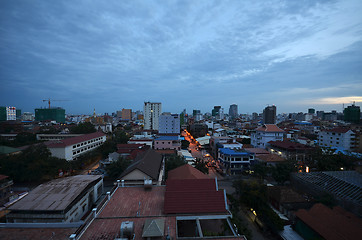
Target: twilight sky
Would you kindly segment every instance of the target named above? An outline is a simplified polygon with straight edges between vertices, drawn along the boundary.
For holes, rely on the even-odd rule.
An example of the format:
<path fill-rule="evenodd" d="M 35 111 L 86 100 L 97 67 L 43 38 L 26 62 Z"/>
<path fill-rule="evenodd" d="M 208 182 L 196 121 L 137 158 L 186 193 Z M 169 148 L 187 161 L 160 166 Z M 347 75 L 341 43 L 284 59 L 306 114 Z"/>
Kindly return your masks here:
<path fill-rule="evenodd" d="M 34 112 L 34 108 L 47 106 L 43 99 L 67 100 L 52 103 L 52 106 L 63 106 L 69 114 L 91 114 L 95 108 L 97 113 L 111 113 L 124 108 L 142 110 L 144 101 L 162 102 L 163 111 L 180 113 L 185 107 L 189 113 L 194 109 L 200 109 L 202 113 L 210 112 L 214 105 L 221 105 L 227 113 L 231 103 L 239 104 L 239 113 L 261 112 L 266 105 L 275 104 L 278 112 L 306 112 L 309 107 L 327 111 L 333 110 L 342 111 L 342 103 L 349 105 L 354 101 L 361 107 L 362 100 L 362 0 L 318 1 L 314 0 L 286 1 L 248 0 L 218 1 L 202 0 L 178 1 L 152 1 L 116 0 L 99 1 L 1 0 L 0 5 L 0 106 L 16 106 L 24 111 Z"/>

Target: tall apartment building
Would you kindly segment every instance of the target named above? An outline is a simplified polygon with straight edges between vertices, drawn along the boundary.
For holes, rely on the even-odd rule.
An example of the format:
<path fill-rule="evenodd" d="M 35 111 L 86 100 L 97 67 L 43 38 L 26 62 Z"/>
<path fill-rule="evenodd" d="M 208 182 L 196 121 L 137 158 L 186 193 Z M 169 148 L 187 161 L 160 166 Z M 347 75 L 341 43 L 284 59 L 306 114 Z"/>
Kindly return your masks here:
<path fill-rule="evenodd" d="M 180 134 L 180 118 L 178 114 L 165 113 L 161 113 L 163 114 L 159 116 L 159 133 L 162 134 L 166 134 L 171 133 Z"/>
<path fill-rule="evenodd" d="M 264 124 L 275 124 L 276 122 L 276 106 L 274 105 L 272 106 L 267 106 L 263 111 L 263 120 Z"/>
<path fill-rule="evenodd" d="M 237 118 L 238 114 L 238 106 L 236 104 L 232 104 L 231 106 L 230 104 L 229 113 L 229 117 L 232 119 Z"/>
<path fill-rule="evenodd" d="M 162 108 L 161 103 L 153 102 L 144 102 L 144 129 L 149 130 L 159 130 L 159 117 L 161 114 Z"/>
<path fill-rule="evenodd" d="M 346 107 L 343 112 L 344 114 L 344 120 L 347 122 L 356 123 L 357 125 L 360 121 L 360 117 L 361 113 L 360 108 L 359 106 L 355 106 L 355 104 L 351 104 L 353 105 Z"/>
<path fill-rule="evenodd" d="M 38 121 L 55 121 L 59 123 L 64 123 L 65 121 L 65 109 L 61 108 L 39 108 L 35 109 L 35 120 Z"/>
<path fill-rule="evenodd" d="M 132 109 L 122 109 L 121 116 L 122 120 L 132 120 Z"/>
<path fill-rule="evenodd" d="M 17 111 L 15 107 L 0 107 L 0 121 L 5 121 L 16 120 L 17 115 Z"/>

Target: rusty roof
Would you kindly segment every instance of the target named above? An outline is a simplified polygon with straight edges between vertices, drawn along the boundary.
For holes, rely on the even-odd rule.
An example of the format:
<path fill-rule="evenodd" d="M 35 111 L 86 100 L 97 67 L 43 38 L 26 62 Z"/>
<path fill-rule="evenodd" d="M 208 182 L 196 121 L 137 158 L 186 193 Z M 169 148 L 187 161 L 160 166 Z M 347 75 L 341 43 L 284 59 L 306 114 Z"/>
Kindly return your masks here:
<path fill-rule="evenodd" d="M 44 184 L 40 185 L 33 190 L 25 197 L 8 208 L 11 210 L 22 211 L 61 211 L 66 210 L 67 207 L 85 190 L 96 184 L 98 181 L 102 180 L 102 176 L 92 175 L 78 175 L 69 177 L 57 179 Z"/>

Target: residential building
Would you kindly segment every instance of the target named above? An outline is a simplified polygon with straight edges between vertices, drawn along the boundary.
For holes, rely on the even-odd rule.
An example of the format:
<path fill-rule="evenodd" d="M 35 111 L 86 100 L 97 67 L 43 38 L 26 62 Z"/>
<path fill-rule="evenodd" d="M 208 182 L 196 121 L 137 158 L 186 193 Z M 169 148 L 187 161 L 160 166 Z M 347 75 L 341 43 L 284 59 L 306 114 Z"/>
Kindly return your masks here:
<path fill-rule="evenodd" d="M 179 136 L 178 135 L 176 136 L 160 136 L 155 139 L 154 138 L 154 143 L 153 145 L 154 149 L 159 150 L 167 149 L 176 150 L 178 151 L 181 150 L 181 140 Z"/>
<path fill-rule="evenodd" d="M 218 160 L 223 166 L 226 172 L 227 173 L 231 175 L 239 174 L 246 170 L 250 169 L 250 165 L 254 162 L 255 158 L 254 154 L 243 149 L 242 149 L 241 149 L 219 148 L 218 153 Z"/>
<path fill-rule="evenodd" d="M 36 136 L 37 140 L 42 141 L 56 141 L 65 139 L 80 136 L 84 134 L 36 134 Z"/>
<path fill-rule="evenodd" d="M 334 148 L 340 150 L 354 151 L 358 146 L 359 144 L 358 140 L 356 137 L 356 133 L 353 131 L 347 128 L 332 128 L 334 129 L 325 130 L 321 130 L 318 134 L 318 142 L 319 146 L 323 147 L 327 147 Z"/>
<path fill-rule="evenodd" d="M 53 156 L 60 158 L 66 159 L 68 161 L 74 160 L 81 155 L 94 149 L 98 147 L 103 144 L 106 140 L 106 135 L 100 132 L 96 132 L 94 133 L 86 134 L 79 136 L 56 141 L 50 141 L 45 143 L 49 149 Z"/>
<path fill-rule="evenodd" d="M 343 112 L 344 114 L 344 120 L 347 122 L 356 123 L 356 124 L 360 123 L 361 114 L 360 107 L 355 105 L 356 104 L 352 104 L 352 105 L 345 108 Z"/>
<path fill-rule="evenodd" d="M 231 106 L 230 104 L 229 113 L 229 117 L 232 119 L 234 119 L 238 117 L 238 106 L 236 104 L 232 104 Z"/>
<path fill-rule="evenodd" d="M 130 185 L 143 185 L 145 180 L 151 180 L 153 185 L 161 185 L 162 180 L 164 175 L 164 159 L 162 155 L 151 149 L 147 149 L 149 150 L 139 153 L 133 163 L 120 175 L 119 180 L 124 180 L 125 184 Z"/>
<path fill-rule="evenodd" d="M 268 142 L 269 146 L 268 148 L 269 150 L 272 154 L 276 154 L 288 160 L 294 160 L 299 161 L 302 163 L 307 160 L 311 160 L 311 156 L 313 148 L 309 146 L 300 143 L 294 142 L 288 140 L 285 140 L 281 141 L 272 141 Z"/>
<path fill-rule="evenodd" d="M 272 106 L 267 106 L 263 111 L 263 120 L 264 124 L 275 124 L 276 122 L 276 106 L 274 105 Z"/>
<path fill-rule="evenodd" d="M 15 107 L 11 107 L 7 106 L 9 107 L 0 107 L 0 121 L 15 121 L 17 118 L 17 111 Z"/>
<path fill-rule="evenodd" d="M 167 178 L 168 180 L 181 179 L 210 179 L 210 177 L 197 169 L 193 167 L 189 164 L 186 164 L 169 171 L 168 174 Z"/>
<path fill-rule="evenodd" d="M 162 113 L 159 117 L 159 134 L 180 134 L 180 118 L 178 114 L 164 113 Z"/>
<path fill-rule="evenodd" d="M 26 196 L 13 205 L 9 207 L 10 212 L 6 217 L 8 223 L 64 223 L 79 222 L 84 215 L 86 213 L 91 210 L 93 204 L 101 197 L 103 190 L 103 181 L 102 176 L 90 175 L 77 175 L 72 177 L 60 178 L 40 185 L 34 189 Z"/>
<path fill-rule="evenodd" d="M 284 131 L 274 124 L 264 124 L 264 125 L 258 128 L 253 132 L 251 134 L 251 143 L 254 147 L 261 148 L 265 148 L 268 146 L 268 142 L 273 141 L 283 141 L 283 137 Z"/>
<path fill-rule="evenodd" d="M 141 143 L 130 143 L 126 144 L 117 144 L 117 153 L 121 155 L 120 156 L 126 159 L 134 159 L 137 157 L 138 153 L 143 152 L 149 149 L 150 148 L 148 145 Z"/>
<path fill-rule="evenodd" d="M 38 121 L 55 121 L 59 123 L 64 123 L 65 121 L 65 109 L 61 108 L 39 108 L 35 109 L 35 120 Z"/>
<path fill-rule="evenodd" d="M 132 109 L 122 109 L 121 115 L 121 119 L 125 121 L 128 121 L 132 120 Z"/>
<path fill-rule="evenodd" d="M 152 102 L 144 102 L 144 129 L 153 130 L 159 130 L 159 117 L 161 114 L 162 108 L 161 103 Z"/>

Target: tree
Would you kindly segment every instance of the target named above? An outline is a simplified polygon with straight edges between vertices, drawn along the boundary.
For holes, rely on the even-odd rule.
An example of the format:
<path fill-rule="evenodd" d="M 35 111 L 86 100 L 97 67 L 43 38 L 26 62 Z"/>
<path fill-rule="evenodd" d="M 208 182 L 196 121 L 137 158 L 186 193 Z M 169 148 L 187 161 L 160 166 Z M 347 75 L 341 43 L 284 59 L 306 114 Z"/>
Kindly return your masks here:
<path fill-rule="evenodd" d="M 167 176 L 168 172 L 169 171 L 176 168 L 186 164 L 186 162 L 184 158 L 180 156 L 172 155 L 173 156 L 169 156 L 166 158 L 165 167 L 165 175 L 167 180 Z"/>
<path fill-rule="evenodd" d="M 285 182 L 290 180 L 290 175 L 291 173 L 296 171 L 296 169 L 293 163 L 289 162 L 285 162 L 287 163 L 280 163 L 278 164 L 274 167 L 272 167 L 272 176 L 274 179 L 274 180 L 280 184 L 284 184 Z"/>
<path fill-rule="evenodd" d="M 97 148 L 97 150 L 101 155 L 102 153 L 102 158 L 107 158 L 109 154 L 109 153 L 113 153 L 113 152 L 117 151 L 117 146 L 115 141 L 108 139 L 102 145 Z"/>
<path fill-rule="evenodd" d="M 256 164 L 252 166 L 252 170 L 253 170 L 255 175 L 259 177 L 263 180 L 267 175 L 270 171 L 270 168 L 264 163 L 260 163 Z"/>
<path fill-rule="evenodd" d="M 181 149 L 187 149 L 189 147 L 190 143 L 190 142 L 186 140 L 182 140 L 181 143 Z"/>
<path fill-rule="evenodd" d="M 204 174 L 208 174 L 209 172 L 209 170 L 205 162 L 203 161 L 199 158 L 197 158 L 195 162 L 195 168 L 204 173 Z"/>
<path fill-rule="evenodd" d="M 80 123 L 77 125 L 73 126 L 70 128 L 70 132 L 74 134 L 84 134 L 96 132 L 96 130 L 93 124 L 89 122 L 83 122 L 85 123 Z"/>
<path fill-rule="evenodd" d="M 127 169 L 127 168 L 131 163 L 131 161 L 123 158 L 120 155 L 120 158 L 116 161 L 112 162 L 111 164 L 106 167 L 106 171 L 108 175 L 111 179 L 115 179 L 121 175 L 123 171 Z"/>
<path fill-rule="evenodd" d="M 116 130 L 113 134 L 113 138 L 116 143 L 119 144 L 126 144 L 128 142 L 130 138 L 125 131 L 121 130 Z"/>

